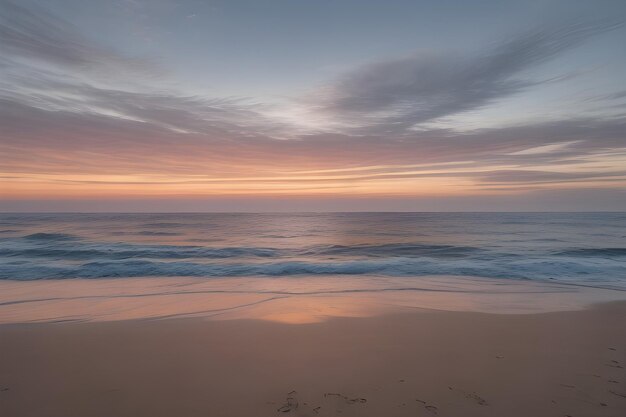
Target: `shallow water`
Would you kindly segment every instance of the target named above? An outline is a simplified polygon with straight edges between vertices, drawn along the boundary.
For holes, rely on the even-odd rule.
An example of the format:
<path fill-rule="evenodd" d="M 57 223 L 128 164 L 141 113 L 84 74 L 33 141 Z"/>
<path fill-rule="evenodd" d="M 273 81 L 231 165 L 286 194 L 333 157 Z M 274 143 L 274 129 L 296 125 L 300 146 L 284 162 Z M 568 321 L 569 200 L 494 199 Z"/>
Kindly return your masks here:
<path fill-rule="evenodd" d="M 475 312 L 502 314 L 528 314 L 580 310 L 597 303 L 626 300 L 626 291 L 519 280 L 487 278 L 442 276 L 398 277 L 365 275 L 353 276 L 303 276 L 285 277 L 232 277 L 224 278 L 164 277 L 113 279 L 109 278 L 91 279 L 15 281 L 8 280 L 0 281 L 0 324 L 13 323 L 111 321 L 201 317 L 207 319 L 227 320 L 234 319 L 257 319 L 297 324 L 317 322 L 336 317 L 366 317 L 384 314 L 432 310 Z"/>
<path fill-rule="evenodd" d="M 433 275 L 477 276 L 492 278 L 535 280 L 626 289 L 626 213 L 329 213 L 321 214 L 0 214 L 0 280 L 29 280 L 76 278 L 146 277 L 313 276 L 330 276 L 375 274 L 379 276 L 414 277 Z"/>

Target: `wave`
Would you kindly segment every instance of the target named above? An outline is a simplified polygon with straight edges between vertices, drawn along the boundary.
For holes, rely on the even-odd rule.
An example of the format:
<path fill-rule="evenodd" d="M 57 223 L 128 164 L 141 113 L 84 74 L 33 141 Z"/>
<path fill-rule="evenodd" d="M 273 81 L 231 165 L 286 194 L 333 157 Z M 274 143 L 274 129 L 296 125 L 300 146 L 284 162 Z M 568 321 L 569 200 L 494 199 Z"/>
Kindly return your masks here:
<path fill-rule="evenodd" d="M 20 237 L 25 240 L 38 241 L 63 241 L 76 240 L 79 238 L 73 235 L 61 233 L 36 233 Z"/>
<path fill-rule="evenodd" d="M 142 225 L 143 227 L 154 228 L 173 228 L 188 227 L 189 225 L 185 223 L 169 222 L 156 222 L 152 223 L 146 223 Z"/>
<path fill-rule="evenodd" d="M 272 258 L 288 257 L 309 259 L 314 258 L 385 258 L 496 259 L 516 259 L 530 254 L 504 251 L 493 248 L 462 245 L 430 244 L 410 242 L 394 243 L 342 245 L 318 245 L 288 248 L 248 246 L 216 247 L 193 245 L 147 244 L 116 242 L 99 242 L 86 240 L 76 235 L 61 233 L 36 233 L 18 237 L 0 238 L 0 256 L 9 257 L 26 257 L 68 259 L 102 259 L 119 260 L 135 258 L 160 259 L 221 259 L 245 257 Z M 626 247 L 580 248 L 576 247 L 557 251 L 546 249 L 544 253 L 538 253 L 536 248 L 530 248 L 534 255 L 542 255 L 548 257 L 566 257 L 609 258 L 626 256 Z M 176 233 L 139 231 L 138 234 L 154 236 L 167 235 L 176 235 Z M 558 241 L 558 239 L 543 239 L 544 242 Z M 200 238 L 195 241 L 205 241 Z"/>
<path fill-rule="evenodd" d="M 170 232 L 148 231 L 141 231 L 136 233 L 137 235 L 148 236 L 176 236 L 180 235 L 180 233 Z"/>
<path fill-rule="evenodd" d="M 612 247 L 606 248 L 577 248 L 558 252 L 557 255 L 571 256 L 594 257 L 621 257 L 626 256 L 626 248 Z"/>
<path fill-rule="evenodd" d="M 190 258 L 221 259 L 241 257 L 260 257 L 264 258 L 276 256 L 276 250 L 263 248 L 232 247 L 220 248 L 210 248 L 189 246 L 145 245 L 113 244 L 109 245 L 103 244 L 92 245 L 87 244 L 79 246 L 29 247 L 0 247 L 0 256 L 7 257 L 51 258 L 72 260 L 93 259 L 105 259 L 118 260 L 136 258 L 161 259 L 185 259 Z"/>
<path fill-rule="evenodd" d="M 475 247 L 448 245 L 440 245 L 413 243 L 391 243 L 375 245 L 366 244 L 346 246 L 348 245 L 341 245 L 319 246 L 304 250 L 303 254 L 308 255 L 312 254 L 317 255 L 345 255 L 368 256 L 423 256 L 446 257 L 460 257 L 479 252 L 483 252 L 483 249 Z"/>
<path fill-rule="evenodd" d="M 459 258 L 484 253 L 484 249 L 467 246 L 425 244 L 419 243 L 402 243 L 339 245 L 315 245 L 311 247 L 283 249 L 267 247 L 214 247 L 183 245 L 137 244 L 115 242 L 91 242 L 74 235 L 55 233 L 37 233 L 18 238 L 0 239 L 0 256 L 13 257 L 19 256 L 76 259 L 98 258 L 113 259 L 142 258 L 156 258 L 175 259 L 198 258 L 215 259 L 245 257 L 275 258 L 280 257 L 344 257 L 348 256 L 369 258 L 376 257 L 418 257 Z M 166 232 L 161 233 L 151 232 L 150 235 L 171 235 Z"/>
<path fill-rule="evenodd" d="M 96 261 L 77 265 L 40 265 L 32 263 L 8 264 L 0 265 L 0 278 L 17 280 L 61 278 L 96 278 L 162 276 L 192 276 L 215 277 L 267 275 L 274 276 L 303 275 L 350 275 L 373 274 L 397 276 L 448 275 L 528 279 L 564 279 L 583 277 L 587 280 L 592 279 L 605 280 L 609 277 L 626 277 L 626 264 L 616 261 L 590 262 L 572 258 L 556 261 L 552 259 L 528 259 L 512 262 L 508 261 L 454 260 L 443 263 L 435 259 L 397 258 L 388 258 L 381 260 L 353 260 L 341 262 L 320 262 L 286 261 L 266 263 L 237 263 L 219 264 L 174 261 L 170 262 L 143 260 Z"/>
<path fill-rule="evenodd" d="M 510 227 L 499 231 L 481 227 L 468 236 L 467 227 L 447 229 L 442 232 L 429 231 L 430 225 L 409 230 L 369 224 L 362 229 L 337 232 L 334 228 L 319 235 L 311 232 L 321 227 L 309 227 L 304 230 L 291 228 L 248 230 L 247 226 L 237 230 L 238 223 L 228 224 L 228 230 L 216 231 L 207 227 L 209 222 L 200 223 L 202 227 L 172 222 L 147 223 L 144 218 L 139 227 L 107 228 L 106 223 L 91 228 L 82 224 L 65 223 L 48 228 L 45 233 L 36 225 L 38 233 L 26 234 L 29 226 L 19 232 L 22 236 L 3 235 L 0 239 L 0 279 L 92 278 L 162 276 L 186 276 L 209 277 L 226 276 L 349 275 L 369 274 L 397 276 L 450 275 L 502 278 L 572 280 L 579 282 L 619 280 L 626 286 L 626 250 L 615 233 L 600 240 L 589 240 L 579 234 L 549 233 L 534 234 L 523 228 L 512 232 Z M 142 236 L 149 236 L 152 242 L 160 236 L 180 235 L 180 244 L 172 244 L 165 238 L 156 243 L 142 243 Z M 395 229 L 404 236 L 396 241 L 382 241 L 381 234 L 392 235 Z M 589 241 L 604 247 L 589 248 Z M 295 238 L 287 245 L 282 238 Z M 430 233 L 429 237 L 421 238 L 421 232 Z M 164 229 L 149 230 L 147 225 Z M 336 244 L 311 244 L 322 241 Z M 63 233 L 58 230 L 76 232 L 77 234 Z M 353 239 L 360 243 L 345 244 Z M 78 233 L 89 233 L 88 238 Z"/>

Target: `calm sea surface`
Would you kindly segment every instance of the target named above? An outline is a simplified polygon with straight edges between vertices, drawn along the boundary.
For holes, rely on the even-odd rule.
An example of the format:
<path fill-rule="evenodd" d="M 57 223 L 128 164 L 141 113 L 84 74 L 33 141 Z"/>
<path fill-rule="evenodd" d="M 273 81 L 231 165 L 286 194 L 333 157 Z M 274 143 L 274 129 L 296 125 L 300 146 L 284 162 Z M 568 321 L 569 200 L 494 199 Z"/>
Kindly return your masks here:
<path fill-rule="evenodd" d="M 196 277 L 265 276 L 291 276 L 369 275 L 413 277 L 417 280 L 426 275 L 450 275 L 547 281 L 626 289 L 626 213 L 331 213 L 327 214 L 0 214 L 0 279 L 9 280 L 191 276 Z"/>

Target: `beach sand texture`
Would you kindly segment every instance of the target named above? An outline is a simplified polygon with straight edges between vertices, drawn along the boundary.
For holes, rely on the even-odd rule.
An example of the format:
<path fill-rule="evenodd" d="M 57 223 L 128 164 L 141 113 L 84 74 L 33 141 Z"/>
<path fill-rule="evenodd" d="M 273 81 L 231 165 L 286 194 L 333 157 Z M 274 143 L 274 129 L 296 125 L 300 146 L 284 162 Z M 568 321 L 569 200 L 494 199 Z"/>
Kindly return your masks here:
<path fill-rule="evenodd" d="M 368 317 L 337 317 L 318 322 L 294 324 L 251 319 L 211 320 L 199 318 L 49 324 L 5 324 L 0 326 L 0 415 L 8 417 L 85 416 L 153 417 L 166 416 L 501 416 L 605 416 L 620 417 L 626 415 L 626 302 L 613 302 L 578 311 L 531 314 L 499 314 L 413 309 L 409 312 L 376 315 Z"/>

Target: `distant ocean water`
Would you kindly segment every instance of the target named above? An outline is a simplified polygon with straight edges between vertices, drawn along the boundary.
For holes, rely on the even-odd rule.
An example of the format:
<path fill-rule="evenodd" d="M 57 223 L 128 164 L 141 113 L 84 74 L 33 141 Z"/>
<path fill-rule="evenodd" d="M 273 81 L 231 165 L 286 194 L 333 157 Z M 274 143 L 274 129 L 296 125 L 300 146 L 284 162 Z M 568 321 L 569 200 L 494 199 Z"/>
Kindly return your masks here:
<path fill-rule="evenodd" d="M 261 276 L 369 275 L 415 277 L 427 275 L 446 275 L 535 280 L 626 289 L 626 213 L 339 213 L 299 214 L 0 214 L 0 279 L 11 280 L 193 276 L 198 277 Z"/>

